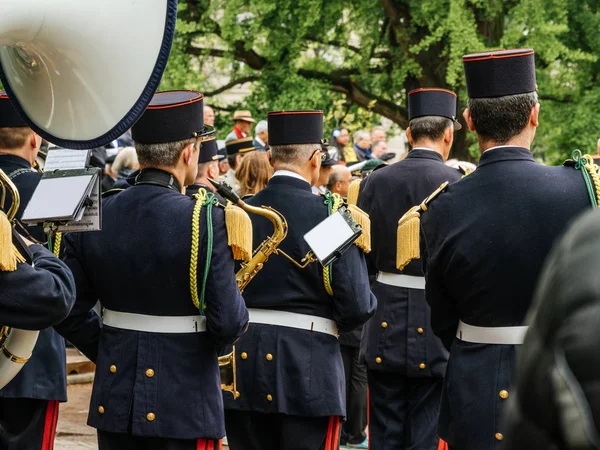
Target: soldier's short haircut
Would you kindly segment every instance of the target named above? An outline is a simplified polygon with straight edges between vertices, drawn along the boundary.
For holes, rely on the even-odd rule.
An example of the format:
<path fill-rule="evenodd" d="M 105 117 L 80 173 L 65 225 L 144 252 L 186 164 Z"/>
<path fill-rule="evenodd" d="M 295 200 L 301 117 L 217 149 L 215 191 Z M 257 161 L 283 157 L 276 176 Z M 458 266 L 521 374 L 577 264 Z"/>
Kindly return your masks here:
<path fill-rule="evenodd" d="M 25 127 L 6 127 L 4 128 L 0 128 L 0 149 L 5 150 L 16 150 L 22 148 L 25 144 L 27 138 L 32 132 L 31 128 Z"/>
<path fill-rule="evenodd" d="M 135 143 L 135 147 L 140 165 L 147 167 L 166 166 L 168 167 L 176 165 L 183 150 L 187 145 L 195 143 L 197 148 L 199 143 L 195 137 L 181 141 L 156 144 L 149 144 Z"/>
<path fill-rule="evenodd" d="M 198 165 L 198 171 L 197 178 L 201 178 L 203 177 L 207 174 L 208 170 L 211 166 L 215 166 L 218 170 L 218 162 L 216 161 L 208 161 L 210 162 L 200 163 Z"/>
<path fill-rule="evenodd" d="M 423 138 L 427 138 L 431 140 L 436 141 L 442 138 L 446 129 L 454 126 L 452 120 L 448 118 L 439 116 L 426 116 L 420 117 L 411 120 L 409 125 L 413 141 L 417 141 Z"/>
<path fill-rule="evenodd" d="M 475 129 L 477 133 L 484 141 L 492 140 L 500 144 L 504 144 L 512 138 L 522 132 L 529 122 L 532 109 L 538 103 L 538 97 L 536 91 L 531 93 L 519 94 L 493 98 L 479 98 L 469 99 L 468 104 Z"/>
<path fill-rule="evenodd" d="M 283 164 L 298 165 L 303 165 L 310 160 L 312 154 L 317 150 L 321 150 L 321 144 L 292 144 L 288 145 L 274 145 L 270 147 L 272 160 Z"/>

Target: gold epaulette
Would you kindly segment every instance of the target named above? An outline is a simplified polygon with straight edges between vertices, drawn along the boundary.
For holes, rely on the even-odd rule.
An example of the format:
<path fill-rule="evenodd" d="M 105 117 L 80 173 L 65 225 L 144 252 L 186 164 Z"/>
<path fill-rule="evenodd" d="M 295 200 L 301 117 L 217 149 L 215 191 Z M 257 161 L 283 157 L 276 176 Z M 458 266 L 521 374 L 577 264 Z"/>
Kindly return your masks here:
<path fill-rule="evenodd" d="M 11 224 L 6 214 L 0 209 L 0 271 L 10 272 L 17 270 L 17 263 L 23 263 L 27 260 L 23 256 L 13 244 L 12 235 L 13 232 Z"/>
<path fill-rule="evenodd" d="M 462 174 L 462 178 L 463 178 L 473 172 L 473 169 L 470 168 L 460 163 L 458 163 L 458 171 Z"/>
<path fill-rule="evenodd" d="M 250 261 L 253 251 L 252 247 L 253 241 L 252 223 L 248 214 L 241 208 L 229 202 L 225 208 L 225 219 L 228 238 L 228 245 L 232 248 L 234 259 L 244 261 Z"/>
<path fill-rule="evenodd" d="M 354 242 L 362 251 L 366 253 L 370 253 L 371 249 L 371 222 L 368 214 L 362 210 L 354 204 L 348 204 L 348 210 L 351 214 L 353 219 L 360 225 L 362 229 L 362 233 L 360 237 Z"/>
<path fill-rule="evenodd" d="M 445 182 L 419 205 L 412 208 L 402 216 L 398 223 L 397 234 L 397 243 L 396 266 L 399 270 L 403 270 L 412 260 L 421 258 L 420 247 L 420 216 L 421 212 L 427 211 L 429 203 L 442 193 L 448 186 L 450 182 Z"/>
<path fill-rule="evenodd" d="M 360 185 L 362 180 L 361 179 L 357 179 L 353 181 L 352 181 L 348 188 L 347 201 L 348 205 L 357 205 L 357 203 L 360 191 Z"/>

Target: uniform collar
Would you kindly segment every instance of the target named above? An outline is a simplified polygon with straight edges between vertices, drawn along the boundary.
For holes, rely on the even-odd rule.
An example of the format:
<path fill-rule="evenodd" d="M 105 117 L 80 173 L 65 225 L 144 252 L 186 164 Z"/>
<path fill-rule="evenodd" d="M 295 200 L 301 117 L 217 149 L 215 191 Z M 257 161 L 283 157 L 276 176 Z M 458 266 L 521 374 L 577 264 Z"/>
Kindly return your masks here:
<path fill-rule="evenodd" d="M 487 150 L 481 156 L 478 167 L 497 162 L 521 160 L 535 162 L 532 154 L 530 150 L 522 147 L 510 146 L 503 146 L 499 147 L 495 147 Z"/>
<path fill-rule="evenodd" d="M 137 176 L 135 180 L 135 185 L 141 185 L 145 184 L 156 185 L 171 189 L 181 194 L 181 186 L 175 177 L 171 174 L 162 170 L 154 168 L 149 168 L 147 169 L 143 169 Z"/>
<path fill-rule="evenodd" d="M 408 152 L 407 158 L 418 158 L 436 160 L 442 162 L 444 161 L 441 155 L 435 151 L 429 148 L 417 147 Z"/>
<path fill-rule="evenodd" d="M 288 185 L 292 186 L 311 192 L 311 185 L 301 176 L 293 172 L 282 170 L 278 170 L 272 177 L 269 182 L 269 186 L 278 185 Z M 286 172 L 288 172 L 295 175 L 290 175 Z"/>
<path fill-rule="evenodd" d="M 32 168 L 31 164 L 26 160 L 22 157 L 10 154 L 0 154 L 0 165 L 12 165 L 16 167 L 23 168 Z"/>

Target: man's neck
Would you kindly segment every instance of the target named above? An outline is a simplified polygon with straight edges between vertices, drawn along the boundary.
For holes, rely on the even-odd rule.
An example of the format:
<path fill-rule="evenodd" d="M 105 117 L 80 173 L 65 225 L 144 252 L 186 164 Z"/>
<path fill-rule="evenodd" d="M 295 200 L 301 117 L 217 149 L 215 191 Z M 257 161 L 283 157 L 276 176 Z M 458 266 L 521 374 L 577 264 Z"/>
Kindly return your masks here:
<path fill-rule="evenodd" d="M 442 149 L 442 144 L 434 141 L 421 139 L 415 142 L 412 147 L 414 149 L 425 149 L 430 150 L 444 157 L 444 153 Z"/>
<path fill-rule="evenodd" d="M 521 147 L 530 150 L 531 144 L 531 140 L 527 137 L 522 134 L 512 138 L 506 142 L 499 142 L 491 140 L 486 140 L 484 141 L 478 136 L 480 148 L 480 152 L 482 155 L 485 151 L 495 147 Z"/>
<path fill-rule="evenodd" d="M 200 185 L 207 188 L 208 189 L 213 192 L 215 192 L 215 189 L 208 179 L 207 177 L 200 177 L 196 179 L 194 183 L 196 185 Z"/>
<path fill-rule="evenodd" d="M 183 190 L 185 190 L 185 175 L 181 174 L 179 170 L 175 167 L 165 166 L 139 166 L 142 171 L 146 169 L 154 169 L 163 171 L 168 173 L 172 175 L 177 181 Z M 181 192 L 183 195 L 186 192 Z"/>
<path fill-rule="evenodd" d="M 22 149 L 16 150 L 6 150 L 0 149 L 0 155 L 8 155 L 18 157 L 25 160 L 26 161 L 31 165 L 33 164 L 33 161 L 29 159 L 27 151 Z"/>
<path fill-rule="evenodd" d="M 308 183 L 312 185 L 311 178 L 312 180 L 312 173 L 309 169 L 303 168 L 299 168 L 295 166 L 275 163 L 274 162 L 273 167 L 275 172 L 281 170 L 285 170 L 296 173 L 305 179 Z"/>

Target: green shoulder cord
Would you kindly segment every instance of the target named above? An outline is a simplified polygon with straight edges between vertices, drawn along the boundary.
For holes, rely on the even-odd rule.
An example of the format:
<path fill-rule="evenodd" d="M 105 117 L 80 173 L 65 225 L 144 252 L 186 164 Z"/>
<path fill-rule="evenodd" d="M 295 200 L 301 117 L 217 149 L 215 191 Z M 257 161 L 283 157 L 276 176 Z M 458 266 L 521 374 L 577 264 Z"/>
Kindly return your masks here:
<path fill-rule="evenodd" d="M 213 193 L 208 193 L 202 188 L 198 194 L 194 195 L 196 202 L 192 217 L 192 242 L 190 272 L 190 285 L 192 300 L 202 316 L 206 310 L 205 297 L 206 285 L 211 263 L 214 238 L 213 235 L 212 210 L 213 206 L 217 205 L 218 201 Z M 206 207 L 207 245 L 205 266 L 200 294 L 198 296 L 197 279 L 197 275 L 199 250 L 200 227 L 199 222 L 202 207 Z"/>
<path fill-rule="evenodd" d="M 327 190 L 324 196 L 324 202 L 328 208 L 328 216 L 329 216 L 336 212 L 343 204 L 343 200 L 338 194 L 334 194 Z M 324 285 L 327 292 L 330 296 L 333 296 L 332 282 L 333 282 L 332 276 L 331 263 L 328 267 L 324 267 L 323 271 Z"/>
<path fill-rule="evenodd" d="M 598 208 L 597 194 L 599 194 L 598 190 L 600 186 L 598 174 L 594 172 L 592 164 L 585 154 L 585 157 L 580 150 L 574 150 L 572 153 L 572 158 L 575 163 L 575 169 L 581 171 L 591 203 L 593 208 Z"/>

